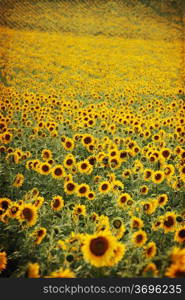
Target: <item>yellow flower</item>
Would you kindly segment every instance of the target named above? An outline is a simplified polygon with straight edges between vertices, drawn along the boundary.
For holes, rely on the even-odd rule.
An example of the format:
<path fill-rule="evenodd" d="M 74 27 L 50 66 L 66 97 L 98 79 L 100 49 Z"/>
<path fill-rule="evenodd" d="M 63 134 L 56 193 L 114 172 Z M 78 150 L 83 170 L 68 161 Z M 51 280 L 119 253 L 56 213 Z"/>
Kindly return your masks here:
<path fill-rule="evenodd" d="M 64 201 L 62 197 L 60 196 L 54 196 L 51 202 L 51 207 L 54 211 L 58 211 L 62 209 L 64 206 Z"/>
<path fill-rule="evenodd" d="M 135 245 L 138 247 L 141 247 L 146 243 L 147 239 L 147 235 L 145 231 L 141 230 L 140 230 L 136 232 L 132 235 L 132 241 L 134 244 Z"/>
<path fill-rule="evenodd" d="M 28 226 L 32 226 L 35 225 L 36 221 L 37 221 L 38 215 L 36 207 L 32 204 L 22 204 L 20 207 L 20 208 L 17 218 L 21 223 L 25 221 Z"/>
<path fill-rule="evenodd" d="M 7 262 L 7 256 L 6 252 L 0 252 L 0 272 L 4 270 L 5 268 L 6 270 Z"/>
<path fill-rule="evenodd" d="M 29 263 L 27 269 L 27 277 L 30 278 L 40 278 L 39 271 L 40 273 L 40 267 L 38 263 Z"/>
<path fill-rule="evenodd" d="M 87 263 L 89 263 L 94 266 L 98 267 L 109 266 L 111 257 L 114 257 L 114 250 L 116 247 L 116 239 L 114 236 L 113 237 L 109 231 L 104 231 L 91 235 L 87 235 L 82 247 L 82 251 L 84 259 Z"/>
<path fill-rule="evenodd" d="M 109 192 L 111 190 L 112 186 L 110 182 L 108 181 L 104 181 L 100 183 L 98 189 L 100 193 L 105 194 Z"/>
<path fill-rule="evenodd" d="M 133 199 L 131 197 L 128 193 L 123 193 L 118 197 L 117 202 L 118 206 L 122 208 L 124 208 L 128 201 Z"/>
<path fill-rule="evenodd" d="M 15 178 L 13 184 L 14 187 L 18 187 L 17 188 L 22 186 L 24 182 L 24 175 L 19 173 L 18 173 Z"/>
<path fill-rule="evenodd" d="M 40 163 L 37 169 L 38 172 L 43 175 L 47 175 L 50 174 L 51 170 L 51 165 L 49 163 L 45 162 L 44 163 Z"/>
<path fill-rule="evenodd" d="M 52 177 L 55 179 L 63 179 L 61 178 L 65 177 L 65 172 L 63 166 L 59 164 L 52 168 L 51 173 Z"/>
<path fill-rule="evenodd" d="M 131 218 L 131 228 L 135 229 L 139 229 L 143 227 L 144 225 L 143 221 L 139 218 L 134 216 L 134 217 Z"/>
<path fill-rule="evenodd" d="M 164 230 L 165 233 L 172 232 L 175 230 L 176 224 L 176 214 L 172 212 L 167 212 L 163 217 L 163 222 L 162 226 Z"/>
<path fill-rule="evenodd" d="M 185 226 L 182 226 L 176 230 L 174 240 L 180 243 L 183 243 L 185 240 Z"/>
<path fill-rule="evenodd" d="M 45 278 L 74 278 L 76 277 L 74 273 L 74 271 L 73 273 L 70 269 L 66 269 L 60 268 L 59 270 L 52 272 L 49 276 L 45 276 Z"/>
<path fill-rule="evenodd" d="M 32 235 L 35 239 L 34 243 L 37 245 L 39 245 L 42 241 L 46 235 L 47 230 L 45 229 L 47 228 L 41 227 L 37 229 L 32 233 Z"/>
<path fill-rule="evenodd" d="M 164 172 L 160 171 L 154 171 L 152 175 L 152 181 L 157 184 L 158 184 L 162 183 L 165 178 Z"/>
<path fill-rule="evenodd" d="M 90 191 L 89 185 L 84 183 L 83 183 L 79 185 L 78 185 L 76 189 L 76 193 L 78 197 L 86 197 Z"/>
<path fill-rule="evenodd" d="M 74 206 L 73 211 L 74 216 L 78 216 L 81 215 L 85 216 L 86 214 L 86 209 L 85 205 L 82 205 L 78 204 Z"/>
<path fill-rule="evenodd" d="M 153 258 L 156 254 L 157 250 L 155 242 L 151 242 L 147 244 L 144 248 L 144 250 L 146 258 Z"/>

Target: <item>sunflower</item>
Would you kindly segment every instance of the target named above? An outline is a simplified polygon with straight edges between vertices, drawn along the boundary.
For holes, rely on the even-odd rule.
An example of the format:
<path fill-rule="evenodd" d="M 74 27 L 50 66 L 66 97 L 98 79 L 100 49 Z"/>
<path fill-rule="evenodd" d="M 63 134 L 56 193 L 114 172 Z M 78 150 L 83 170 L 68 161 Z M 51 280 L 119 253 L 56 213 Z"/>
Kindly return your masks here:
<path fill-rule="evenodd" d="M 12 204 L 8 210 L 8 214 L 10 218 L 16 218 L 18 214 L 20 207 L 17 203 L 12 203 Z"/>
<path fill-rule="evenodd" d="M 73 214 L 74 216 L 78 216 L 81 215 L 86 216 L 86 209 L 85 205 L 82 205 L 78 204 L 74 206 L 73 210 Z"/>
<path fill-rule="evenodd" d="M 76 162 L 75 158 L 72 154 L 68 154 L 65 158 L 63 162 L 65 168 L 69 169 L 73 167 Z"/>
<path fill-rule="evenodd" d="M 7 262 L 7 256 L 6 252 L 0 252 L 0 272 L 4 270 L 5 268 L 6 270 Z"/>
<path fill-rule="evenodd" d="M 143 173 L 143 178 L 146 182 L 147 181 L 151 180 L 153 174 L 153 170 L 151 169 L 145 169 Z"/>
<path fill-rule="evenodd" d="M 79 185 L 78 185 L 76 189 L 76 193 L 78 197 L 86 197 L 90 191 L 89 185 L 84 183 L 83 183 Z"/>
<path fill-rule="evenodd" d="M 70 269 L 66 269 L 60 268 L 59 270 L 52 272 L 49 276 L 45 276 L 45 278 L 75 278 L 75 276 L 74 271 L 73 273 Z"/>
<path fill-rule="evenodd" d="M 38 217 L 37 211 L 36 207 L 32 204 L 22 204 L 20 207 L 20 208 L 17 218 L 19 221 L 19 222 L 23 223 L 21 222 L 26 222 L 27 225 L 31 227 L 31 226 L 35 225 L 36 222 Z"/>
<path fill-rule="evenodd" d="M 100 183 L 98 189 L 100 193 L 104 194 L 109 193 L 110 189 L 111 191 L 112 186 L 110 182 L 108 181 L 104 181 Z"/>
<path fill-rule="evenodd" d="M 145 231 L 141 230 L 140 230 L 136 232 L 132 235 L 132 241 L 137 247 L 141 247 L 146 243 L 147 239 L 147 235 Z"/>
<path fill-rule="evenodd" d="M 52 159 L 52 152 L 48 149 L 43 149 L 42 152 L 41 156 L 43 160 L 48 161 L 48 160 Z"/>
<path fill-rule="evenodd" d="M 144 247 L 144 251 L 146 258 L 152 258 L 156 255 L 157 249 L 155 242 L 151 242 L 149 243 Z"/>
<path fill-rule="evenodd" d="M 99 216 L 97 213 L 93 212 L 90 216 L 89 218 L 93 223 L 98 222 Z"/>
<path fill-rule="evenodd" d="M 123 193 L 118 197 L 117 202 L 118 206 L 122 208 L 124 208 L 128 201 L 133 199 L 131 197 L 128 193 Z"/>
<path fill-rule="evenodd" d="M 158 203 L 156 199 L 148 199 L 148 201 L 141 202 L 141 203 L 143 206 L 143 211 L 148 214 L 151 215 L 156 210 L 157 206 Z"/>
<path fill-rule="evenodd" d="M 52 177 L 55 179 L 63 179 L 61 178 L 65 177 L 65 173 L 64 169 L 62 165 L 59 164 L 57 165 L 56 166 L 52 168 L 51 173 Z"/>
<path fill-rule="evenodd" d="M 104 231 L 105 230 L 110 231 L 110 229 L 109 218 L 107 216 L 101 215 L 102 216 L 97 216 L 96 219 L 96 232 Z"/>
<path fill-rule="evenodd" d="M 0 208 L 4 210 L 5 211 L 11 206 L 12 202 L 9 198 L 0 198 Z"/>
<path fill-rule="evenodd" d="M 38 263 L 29 263 L 27 269 L 27 277 L 30 278 L 40 278 L 40 274 L 39 276 L 40 271 L 40 267 Z"/>
<path fill-rule="evenodd" d="M 90 135 L 85 135 L 81 138 L 83 139 L 81 140 L 84 147 L 88 147 L 87 146 L 94 143 L 94 137 Z"/>
<path fill-rule="evenodd" d="M 175 230 L 176 224 L 176 214 L 172 212 L 167 212 L 163 217 L 163 221 L 162 226 L 164 230 L 165 233 L 172 232 Z"/>
<path fill-rule="evenodd" d="M 175 167 L 171 164 L 166 164 L 162 166 L 162 168 L 164 172 L 164 174 L 167 179 L 172 177 L 174 175 L 175 171 Z"/>
<path fill-rule="evenodd" d="M 122 174 L 122 177 L 125 178 L 129 178 L 132 172 L 130 169 L 125 169 Z"/>
<path fill-rule="evenodd" d="M 118 218 L 114 218 L 112 222 L 113 227 L 116 229 L 120 229 L 123 224 L 123 222 L 121 218 L 117 217 Z"/>
<path fill-rule="evenodd" d="M 134 229 L 139 229 L 143 227 L 144 225 L 143 221 L 139 218 L 134 216 L 134 217 L 131 218 L 131 228 Z"/>
<path fill-rule="evenodd" d="M 118 217 L 116 218 L 112 221 L 113 229 L 113 233 L 116 238 L 117 240 L 118 238 L 118 240 L 122 238 L 126 230 L 121 218 Z"/>
<path fill-rule="evenodd" d="M 158 271 L 156 265 L 154 263 L 150 263 L 144 268 L 143 273 L 147 274 L 145 273 L 148 273 L 156 276 L 158 273 Z"/>
<path fill-rule="evenodd" d="M 109 164 L 112 169 L 116 169 L 120 168 L 121 164 L 121 160 L 120 160 L 119 156 L 117 156 L 113 158 L 109 158 Z"/>
<path fill-rule="evenodd" d="M 92 172 L 93 168 L 92 166 L 87 159 L 83 161 L 82 161 L 77 164 L 78 170 L 80 173 L 85 174 L 90 174 Z"/>
<path fill-rule="evenodd" d="M 37 229 L 32 233 L 33 234 L 31 235 L 35 237 L 35 239 L 34 243 L 37 245 L 39 245 L 42 241 L 46 235 L 47 230 L 45 229 L 47 228 L 41 227 Z"/>
<path fill-rule="evenodd" d="M 116 238 L 108 231 L 101 231 L 101 232 L 91 235 L 86 235 L 86 239 L 84 239 L 84 241 L 83 245 L 81 249 L 82 249 L 83 256 L 85 261 L 96 267 L 110 266 L 109 265 L 112 257 L 114 257 L 114 249 L 116 249 Z"/>
<path fill-rule="evenodd" d="M 167 194 L 162 194 L 157 197 L 158 205 L 161 207 L 165 206 L 168 201 L 168 197 Z"/>
<path fill-rule="evenodd" d="M 89 163 L 93 166 L 96 164 L 97 160 L 96 156 L 89 156 L 88 159 Z"/>
<path fill-rule="evenodd" d="M 165 275 L 166 276 L 170 278 L 185 278 L 185 264 L 182 264 L 175 263 L 171 264 L 169 268 L 166 270 Z"/>
<path fill-rule="evenodd" d="M 165 178 L 164 172 L 160 171 L 154 171 L 152 175 L 152 181 L 157 184 L 158 184 L 162 183 Z"/>
<path fill-rule="evenodd" d="M 15 178 L 13 184 L 13 186 L 18 188 L 22 186 L 24 181 L 24 175 L 19 173 L 18 173 Z"/>
<path fill-rule="evenodd" d="M 109 267 L 118 264 L 119 261 L 121 261 L 125 253 L 125 245 L 119 242 L 117 242 L 113 251 L 113 255 L 109 260 L 109 265 L 108 265 Z"/>
<path fill-rule="evenodd" d="M 50 174 L 51 170 L 51 165 L 48 163 L 46 162 L 42 163 L 42 161 L 39 165 L 39 167 L 37 169 L 38 172 L 43 175 L 47 175 Z"/>
<path fill-rule="evenodd" d="M 95 196 L 95 193 L 91 191 L 87 194 L 87 198 L 90 200 L 94 200 Z"/>
<path fill-rule="evenodd" d="M 149 190 L 147 186 L 145 185 L 144 185 L 140 187 L 140 194 L 145 195 L 147 195 Z"/>
<path fill-rule="evenodd" d="M 36 201 L 32 204 L 38 209 L 43 205 L 44 201 L 44 197 L 39 196 L 34 200 Z"/>
<path fill-rule="evenodd" d="M 176 230 L 174 240 L 180 243 L 183 243 L 185 240 L 185 226 L 183 226 L 181 227 Z"/>
<path fill-rule="evenodd" d="M 65 150 L 70 151 L 72 151 L 73 150 L 75 145 L 73 139 L 69 138 L 66 138 L 64 143 L 62 143 Z"/>
<path fill-rule="evenodd" d="M 75 183 L 72 181 L 68 181 L 64 183 L 64 191 L 68 194 L 70 195 L 75 193 L 76 191 L 76 187 L 77 187 L 76 183 Z"/>
<path fill-rule="evenodd" d="M 157 218 L 157 221 L 156 219 L 152 225 L 152 229 L 153 231 L 157 231 L 158 229 L 162 228 L 163 224 L 163 216 L 159 216 L 161 217 Z"/>
<path fill-rule="evenodd" d="M 174 247 L 172 250 L 171 254 L 171 258 L 172 262 L 180 265 L 185 265 L 185 248 L 180 249 L 179 247 Z"/>
<path fill-rule="evenodd" d="M 116 192 L 124 190 L 124 184 L 119 180 L 113 180 L 112 183 L 112 190 L 114 191 L 118 191 Z"/>
<path fill-rule="evenodd" d="M 32 198 L 33 197 L 37 197 L 39 194 L 39 190 L 37 188 L 33 188 L 31 191 Z"/>
<path fill-rule="evenodd" d="M 160 155 L 166 160 L 168 160 L 170 157 L 172 152 L 171 151 L 169 148 L 162 148 L 160 151 Z"/>
<path fill-rule="evenodd" d="M 54 211 L 58 211 L 62 209 L 64 206 L 64 201 L 62 197 L 60 196 L 54 196 L 51 202 L 51 207 Z"/>
<path fill-rule="evenodd" d="M 9 132 L 7 131 L 5 131 L 1 136 L 2 143 L 5 144 L 6 144 L 10 143 L 13 135 Z"/>

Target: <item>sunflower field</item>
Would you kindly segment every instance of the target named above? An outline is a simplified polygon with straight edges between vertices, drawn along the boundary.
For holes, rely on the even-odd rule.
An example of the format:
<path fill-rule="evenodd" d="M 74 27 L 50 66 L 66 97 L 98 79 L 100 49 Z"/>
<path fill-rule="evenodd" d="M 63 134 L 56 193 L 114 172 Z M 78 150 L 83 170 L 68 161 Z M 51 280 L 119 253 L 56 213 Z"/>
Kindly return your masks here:
<path fill-rule="evenodd" d="M 54 278 L 141 277 L 185 277 L 185 104 L 184 81 L 185 77 L 184 6 L 183 1 L 131 0 L 52 0 L 0 1 L 0 204 L 0 277 Z"/>

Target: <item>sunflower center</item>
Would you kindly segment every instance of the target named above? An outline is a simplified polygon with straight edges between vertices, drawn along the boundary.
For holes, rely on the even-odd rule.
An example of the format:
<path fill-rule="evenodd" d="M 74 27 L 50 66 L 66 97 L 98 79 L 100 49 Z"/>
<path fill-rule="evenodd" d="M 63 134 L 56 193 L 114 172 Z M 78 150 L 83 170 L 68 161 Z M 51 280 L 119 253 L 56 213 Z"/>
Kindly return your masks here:
<path fill-rule="evenodd" d="M 58 208 L 60 205 L 60 203 L 59 199 L 55 199 L 53 206 L 54 208 Z"/>
<path fill-rule="evenodd" d="M 172 227 L 174 224 L 174 219 L 170 216 L 167 218 L 168 219 L 164 221 L 164 225 L 167 227 Z"/>
<path fill-rule="evenodd" d="M 75 187 L 76 186 L 72 183 L 68 183 L 67 186 L 67 190 L 69 191 L 73 191 Z"/>
<path fill-rule="evenodd" d="M 8 207 L 8 202 L 6 201 L 2 201 L 2 205 L 1 203 L 3 209 L 5 209 L 5 211 Z"/>
<path fill-rule="evenodd" d="M 79 190 L 80 193 L 82 194 L 86 193 L 86 187 L 81 187 Z"/>
<path fill-rule="evenodd" d="M 167 158 L 169 155 L 170 154 L 168 150 L 164 150 L 162 153 L 163 157 Z"/>
<path fill-rule="evenodd" d="M 122 222 L 119 220 L 114 220 L 113 225 L 115 228 L 119 229 L 121 226 Z"/>
<path fill-rule="evenodd" d="M 155 179 L 158 180 L 160 180 L 162 176 L 160 175 L 162 174 L 158 173 L 155 175 Z"/>
<path fill-rule="evenodd" d="M 107 184 L 103 184 L 102 186 L 102 190 L 107 190 L 108 186 Z"/>
<path fill-rule="evenodd" d="M 13 215 L 17 213 L 18 209 L 17 207 L 12 207 L 11 210 L 11 212 Z"/>
<path fill-rule="evenodd" d="M 159 203 L 163 203 L 165 201 L 165 197 L 161 196 L 159 199 Z"/>
<path fill-rule="evenodd" d="M 142 242 L 143 239 L 143 235 L 142 234 L 138 234 L 136 237 L 136 242 L 138 243 Z"/>
<path fill-rule="evenodd" d="M 180 238 L 185 238 L 185 229 L 183 229 L 179 231 L 179 234 L 178 234 Z"/>
<path fill-rule="evenodd" d="M 98 238 L 93 239 L 90 244 L 90 249 L 92 253 L 96 256 L 100 256 L 104 255 L 108 248 L 108 242 L 106 238 L 102 237 L 98 237 Z"/>
<path fill-rule="evenodd" d="M 33 212 L 28 208 L 24 208 L 22 213 L 23 213 L 24 218 L 28 221 L 31 221 L 33 217 Z"/>
<path fill-rule="evenodd" d="M 150 256 L 152 253 L 153 248 L 151 247 L 150 246 L 147 250 L 147 254 Z"/>
<path fill-rule="evenodd" d="M 149 171 L 147 171 L 146 174 L 146 178 L 149 178 L 151 176 L 151 172 Z"/>
<path fill-rule="evenodd" d="M 81 167 L 82 169 L 86 169 L 87 168 L 87 164 L 86 163 L 82 163 Z"/>
<path fill-rule="evenodd" d="M 42 230 L 38 230 L 37 235 L 39 237 L 41 237 L 44 233 L 44 231 Z"/>
<path fill-rule="evenodd" d="M 66 162 L 66 164 L 70 166 L 70 164 L 71 166 L 73 162 L 72 159 L 68 159 Z"/>
<path fill-rule="evenodd" d="M 66 142 L 66 147 L 69 148 L 72 146 L 71 142 L 67 141 L 69 142 Z"/>
<path fill-rule="evenodd" d="M 122 202 L 120 203 L 125 203 L 127 199 L 127 197 L 126 196 L 122 196 L 120 200 Z"/>
<path fill-rule="evenodd" d="M 185 272 L 183 271 L 177 270 L 175 273 L 175 278 L 184 278 L 185 276 Z"/>
<path fill-rule="evenodd" d="M 56 173 L 54 174 L 58 176 L 62 175 L 62 170 L 60 168 L 56 168 L 54 173 Z"/>
<path fill-rule="evenodd" d="M 84 140 L 85 145 L 86 144 L 90 144 L 91 142 L 91 138 L 90 137 L 86 137 Z"/>
<path fill-rule="evenodd" d="M 49 167 L 47 165 L 43 165 L 42 168 L 42 169 L 44 172 L 48 172 L 49 171 Z"/>

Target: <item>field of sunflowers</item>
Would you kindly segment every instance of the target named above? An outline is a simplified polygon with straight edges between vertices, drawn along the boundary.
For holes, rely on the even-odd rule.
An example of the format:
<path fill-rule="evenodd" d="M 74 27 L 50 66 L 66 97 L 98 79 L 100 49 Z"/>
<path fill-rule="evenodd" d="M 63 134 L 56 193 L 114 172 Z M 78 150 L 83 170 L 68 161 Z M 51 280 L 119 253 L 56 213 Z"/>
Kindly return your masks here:
<path fill-rule="evenodd" d="M 86 278 L 109 277 L 185 277 L 185 112 L 184 81 L 185 77 L 184 58 L 184 30 L 183 1 L 131 0 L 87 0 L 81 1 L 33 0 L 15 1 L 0 1 L 1 16 L 0 21 L 0 196 L 0 277 L 25 277 L 32 278 L 49 277 Z"/>

